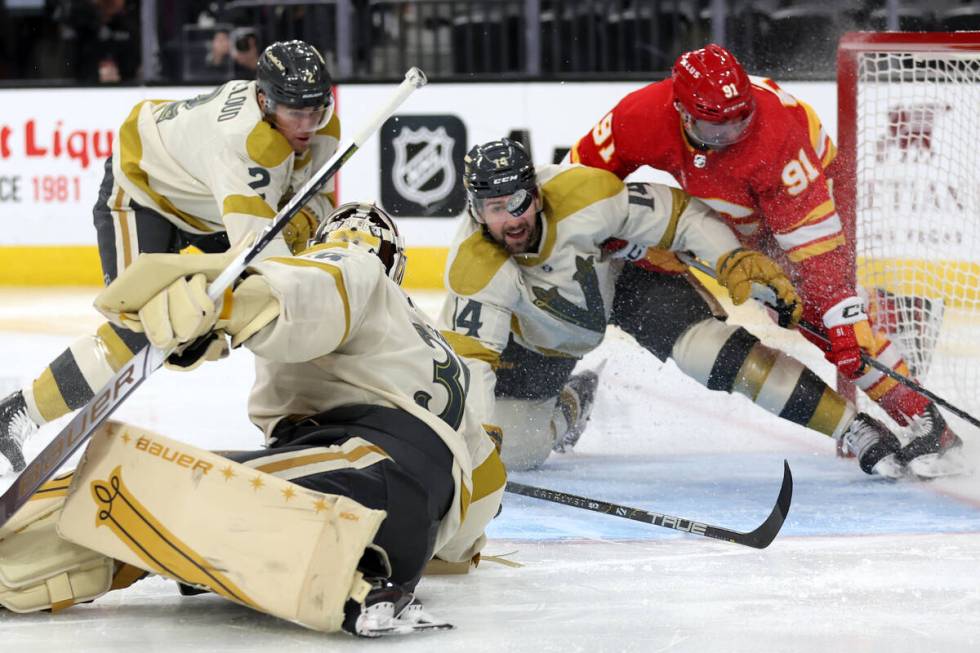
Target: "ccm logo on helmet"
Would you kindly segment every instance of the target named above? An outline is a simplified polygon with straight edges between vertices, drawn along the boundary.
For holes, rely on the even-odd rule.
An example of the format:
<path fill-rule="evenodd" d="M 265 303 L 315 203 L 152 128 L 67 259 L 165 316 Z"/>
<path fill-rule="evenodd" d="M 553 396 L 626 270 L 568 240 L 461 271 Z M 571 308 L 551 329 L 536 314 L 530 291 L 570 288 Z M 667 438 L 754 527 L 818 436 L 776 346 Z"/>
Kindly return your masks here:
<path fill-rule="evenodd" d="M 512 175 L 510 175 L 497 178 L 492 181 L 492 184 L 495 185 L 515 181 L 518 177 L 517 173 Z"/>

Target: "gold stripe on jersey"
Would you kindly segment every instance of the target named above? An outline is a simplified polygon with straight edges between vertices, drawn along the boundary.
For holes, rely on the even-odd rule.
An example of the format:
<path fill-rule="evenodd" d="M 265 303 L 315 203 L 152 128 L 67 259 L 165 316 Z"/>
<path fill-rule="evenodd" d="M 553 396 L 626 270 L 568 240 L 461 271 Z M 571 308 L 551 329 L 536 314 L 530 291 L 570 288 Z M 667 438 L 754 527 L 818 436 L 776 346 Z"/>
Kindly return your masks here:
<path fill-rule="evenodd" d="M 844 234 L 840 234 L 835 237 L 813 243 L 809 245 L 795 249 L 787 253 L 788 260 L 794 263 L 798 263 L 804 260 L 826 253 L 835 249 L 845 244 Z"/>
<path fill-rule="evenodd" d="M 442 330 L 441 333 L 446 340 L 457 354 L 464 357 L 483 361 L 489 363 L 494 370 L 499 366 L 500 354 L 484 346 L 475 338 L 452 331 L 448 330 Z"/>
<path fill-rule="evenodd" d="M 246 152 L 251 159 L 262 166 L 268 168 L 276 168 L 294 153 L 287 139 L 265 120 L 261 120 L 252 130 L 246 139 Z"/>
<path fill-rule="evenodd" d="M 732 392 L 736 392 L 751 398 L 753 402 L 756 400 L 777 360 L 779 352 L 770 348 L 754 346 L 744 360 L 732 386 Z"/>
<path fill-rule="evenodd" d="M 669 249 L 673 243 L 676 236 L 677 225 L 681 216 L 686 210 L 690 201 L 690 196 L 681 190 L 676 188 L 670 188 L 672 199 L 672 204 L 671 215 L 666 229 L 657 247 L 661 249 Z"/>
<path fill-rule="evenodd" d="M 495 448 L 490 454 L 472 473 L 473 492 L 471 498 L 471 502 L 475 502 L 501 489 L 506 484 L 506 470 Z"/>
<path fill-rule="evenodd" d="M 171 201 L 150 187 L 148 175 L 140 166 L 143 154 L 143 147 L 139 131 L 139 114 L 145 102 L 141 102 L 135 106 L 119 130 L 120 154 L 120 167 L 127 178 L 151 198 L 160 208 L 182 220 L 195 229 L 205 233 L 214 233 L 215 228 L 198 218 L 176 208 Z M 158 104 L 165 101 L 150 100 L 146 102 Z"/>
<path fill-rule="evenodd" d="M 224 198 L 222 209 L 222 216 L 234 213 L 243 214 L 255 217 L 270 219 L 276 217 L 276 212 L 260 196 L 230 195 Z"/>
<path fill-rule="evenodd" d="M 509 258 L 508 252 L 485 236 L 482 226 L 462 242 L 448 272 L 448 280 L 451 290 L 460 296 L 470 296 L 482 290 L 494 277 Z"/>
<path fill-rule="evenodd" d="M 271 462 L 267 462 L 256 465 L 244 463 L 248 466 L 266 473 L 279 476 L 283 472 L 292 469 L 327 463 L 337 463 L 334 468 L 339 469 L 352 467 L 351 463 L 366 462 L 368 465 L 353 465 L 360 468 L 390 457 L 383 449 L 360 438 L 352 438 L 342 445 L 323 448 L 309 449 L 304 449 Z M 287 475 L 282 478 L 289 479 Z M 347 445 L 356 445 L 351 447 Z"/>
<path fill-rule="evenodd" d="M 469 506 L 472 502 L 470 489 L 467 486 L 465 482 L 460 482 L 460 524 L 465 520 L 467 511 Z"/>
<path fill-rule="evenodd" d="M 117 192 L 113 204 L 112 212 L 117 222 L 117 229 L 121 236 L 123 253 L 123 267 L 128 268 L 132 263 L 133 256 L 131 238 L 129 226 L 128 211 L 123 210 L 123 206 L 125 198 L 125 194 L 122 188 L 117 186 Z"/>
<path fill-rule="evenodd" d="M 33 383 L 33 393 L 35 403 L 39 412 L 46 422 L 50 421 L 71 412 L 49 365 Z"/>
<path fill-rule="evenodd" d="M 812 210 L 802 219 L 781 233 L 786 234 L 796 230 L 804 225 L 821 221 L 836 210 L 835 204 L 833 199 L 828 199 L 820 204 Z"/>
<path fill-rule="evenodd" d="M 102 344 L 105 348 L 107 361 L 114 372 L 118 371 L 124 365 L 133 358 L 134 353 L 119 336 L 109 323 L 103 323 L 98 328 L 96 333 Z"/>
<path fill-rule="evenodd" d="M 846 400 L 830 388 L 826 387 L 813 414 L 805 426 L 809 428 L 828 435 L 835 433 L 847 409 Z"/>
<path fill-rule="evenodd" d="M 799 105 L 803 107 L 807 118 L 810 143 L 816 153 L 821 156 L 821 165 L 824 169 L 833 161 L 837 153 L 836 147 L 823 128 L 818 116 L 814 110 L 808 103 L 798 100 Z"/>
<path fill-rule="evenodd" d="M 302 258 L 273 257 L 268 260 L 281 264 L 299 267 L 310 267 L 317 268 L 330 274 L 334 279 L 338 293 L 341 298 L 344 311 L 345 327 L 341 342 L 344 342 L 349 334 L 350 324 L 350 306 L 348 296 L 341 269 L 328 263 Z"/>
<path fill-rule="evenodd" d="M 615 196 L 624 190 L 624 183 L 614 174 L 603 169 L 584 167 L 574 167 L 559 173 L 540 187 L 544 209 L 546 233 L 541 237 L 545 240 L 538 256 L 515 256 L 515 261 L 521 266 L 538 266 L 549 258 L 553 250 L 557 234 L 557 223 L 598 202 Z"/>

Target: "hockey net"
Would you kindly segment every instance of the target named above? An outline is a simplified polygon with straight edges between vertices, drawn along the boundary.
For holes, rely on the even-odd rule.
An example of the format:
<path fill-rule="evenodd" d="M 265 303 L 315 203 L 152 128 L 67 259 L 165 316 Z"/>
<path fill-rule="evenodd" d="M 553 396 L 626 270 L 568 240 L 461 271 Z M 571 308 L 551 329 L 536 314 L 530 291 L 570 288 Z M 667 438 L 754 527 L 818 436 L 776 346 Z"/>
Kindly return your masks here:
<path fill-rule="evenodd" d="M 844 35 L 838 54 L 838 132 L 841 172 L 835 175 L 838 208 L 855 248 L 858 284 L 868 293 L 870 313 L 878 328 L 884 328 L 906 359 L 913 376 L 929 389 L 973 415 L 980 415 L 980 162 L 980 33 L 858 33 Z"/>

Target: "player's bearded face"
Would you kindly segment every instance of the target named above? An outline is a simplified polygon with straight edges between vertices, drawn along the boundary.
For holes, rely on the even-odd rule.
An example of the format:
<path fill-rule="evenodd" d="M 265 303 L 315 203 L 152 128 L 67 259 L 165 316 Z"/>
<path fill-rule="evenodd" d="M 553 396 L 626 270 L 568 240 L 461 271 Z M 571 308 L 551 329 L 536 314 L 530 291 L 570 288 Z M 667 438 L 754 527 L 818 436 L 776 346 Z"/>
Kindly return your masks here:
<path fill-rule="evenodd" d="M 511 196 L 503 196 L 484 199 L 482 205 L 481 215 L 492 238 L 503 246 L 512 254 L 517 254 L 529 251 L 539 240 L 541 227 L 537 217 L 537 212 L 540 207 L 540 200 L 536 198 L 524 212 L 517 216 L 512 215 L 507 208 L 507 203 Z"/>

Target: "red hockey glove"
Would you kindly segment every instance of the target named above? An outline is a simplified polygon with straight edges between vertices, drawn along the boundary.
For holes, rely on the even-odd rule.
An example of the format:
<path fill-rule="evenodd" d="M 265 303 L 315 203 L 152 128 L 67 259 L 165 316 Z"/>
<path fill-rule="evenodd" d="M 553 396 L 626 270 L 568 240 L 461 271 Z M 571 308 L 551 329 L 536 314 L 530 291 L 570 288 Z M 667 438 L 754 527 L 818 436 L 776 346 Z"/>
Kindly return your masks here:
<path fill-rule="evenodd" d="M 825 353 L 826 358 L 836 366 L 842 376 L 851 379 L 859 378 L 866 370 L 866 365 L 861 359 L 862 352 L 873 354 L 873 346 L 874 340 L 864 307 L 864 301 L 855 296 L 840 301 L 824 313 L 823 320 L 829 340 L 829 347 Z"/>

